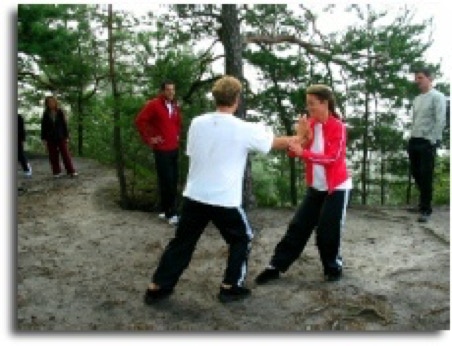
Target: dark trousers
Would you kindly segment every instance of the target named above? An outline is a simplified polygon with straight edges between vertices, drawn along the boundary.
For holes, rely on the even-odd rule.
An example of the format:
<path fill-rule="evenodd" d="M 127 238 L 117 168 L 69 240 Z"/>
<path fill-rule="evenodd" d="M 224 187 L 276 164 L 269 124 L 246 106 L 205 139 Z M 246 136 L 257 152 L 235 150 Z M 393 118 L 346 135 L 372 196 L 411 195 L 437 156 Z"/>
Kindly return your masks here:
<path fill-rule="evenodd" d="M 67 140 L 61 140 L 56 142 L 47 141 L 47 146 L 51 168 L 54 175 L 61 173 L 60 158 L 60 154 L 62 159 L 67 174 L 71 174 L 75 172 L 71 157 L 69 152 Z"/>
<path fill-rule="evenodd" d="M 18 146 L 18 160 L 24 172 L 28 172 L 29 170 L 28 161 L 25 154 L 24 149 L 23 142 L 19 141 Z"/>
<path fill-rule="evenodd" d="M 412 175 L 420 193 L 419 206 L 421 212 L 425 212 L 429 214 L 432 212 L 431 201 L 432 203 L 433 185 L 433 177 L 436 149 L 428 140 L 421 138 L 410 138 L 408 145 L 408 152 L 410 167 L 411 176 Z"/>
<path fill-rule="evenodd" d="M 178 149 L 174 150 L 168 151 L 160 151 L 154 150 L 154 155 L 157 174 L 160 199 L 160 204 L 161 212 L 164 212 L 166 217 L 169 218 L 176 214 L 176 203 L 178 179 Z"/>
<path fill-rule="evenodd" d="M 224 275 L 223 284 L 242 286 L 247 273 L 247 262 L 248 256 L 251 246 L 251 240 L 253 236 L 253 232 L 249 224 L 245 212 L 240 208 L 229 208 L 209 205 L 194 201 L 188 198 L 184 198 L 180 219 L 175 236 L 167 245 L 160 260 L 159 264 L 152 278 L 152 282 L 163 288 L 174 288 L 183 272 L 188 266 L 197 243 L 207 224 L 211 221 L 218 229 L 221 235 L 228 245 L 229 249 L 226 269 Z"/>
<path fill-rule="evenodd" d="M 289 225 L 285 235 L 277 245 L 272 258 L 270 264 L 284 273 L 289 267 L 300 255 L 304 249 L 315 227 L 316 229 L 316 244 L 318 248 L 325 275 L 338 273 L 342 268 L 342 259 L 340 255 L 340 244 L 342 227 L 345 221 L 346 209 L 349 198 L 349 190 L 337 190 L 330 194 L 309 187 L 302 203 L 296 212 Z"/>

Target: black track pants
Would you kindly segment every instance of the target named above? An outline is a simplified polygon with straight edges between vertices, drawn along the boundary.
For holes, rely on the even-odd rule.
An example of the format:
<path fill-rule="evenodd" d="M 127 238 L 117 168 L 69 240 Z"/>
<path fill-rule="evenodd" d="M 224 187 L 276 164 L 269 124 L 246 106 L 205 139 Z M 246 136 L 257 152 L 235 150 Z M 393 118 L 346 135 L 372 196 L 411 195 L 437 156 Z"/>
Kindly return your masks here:
<path fill-rule="evenodd" d="M 309 187 L 302 203 L 293 217 L 284 236 L 277 245 L 272 258 L 270 264 L 284 273 L 290 266 L 300 255 L 304 249 L 314 229 L 316 228 L 316 241 L 325 274 L 334 273 L 342 269 L 342 260 L 340 254 L 340 244 L 342 227 L 345 221 L 346 209 L 349 198 L 349 190 L 337 190 L 330 194 L 327 192 L 317 190 Z"/>
<path fill-rule="evenodd" d="M 210 220 L 217 227 L 229 247 L 229 251 L 226 269 L 224 274 L 223 283 L 231 285 L 242 286 L 246 277 L 247 271 L 247 260 L 251 245 L 251 240 L 253 236 L 253 232 L 249 224 L 245 212 L 240 208 L 229 208 L 204 204 L 184 197 L 180 220 L 176 230 L 176 235 L 167 245 L 161 258 L 158 266 L 151 281 L 163 288 L 173 288 L 176 284 L 183 272 L 188 266 L 197 243 L 202 233 Z"/>

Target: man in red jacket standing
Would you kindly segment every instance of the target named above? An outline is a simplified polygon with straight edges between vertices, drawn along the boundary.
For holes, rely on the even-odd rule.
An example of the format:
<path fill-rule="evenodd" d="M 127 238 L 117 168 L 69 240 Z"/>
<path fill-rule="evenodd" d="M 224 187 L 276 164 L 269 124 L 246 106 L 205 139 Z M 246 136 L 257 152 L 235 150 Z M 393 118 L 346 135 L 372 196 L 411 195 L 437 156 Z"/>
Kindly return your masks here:
<path fill-rule="evenodd" d="M 135 123 L 142 139 L 153 151 L 157 173 L 160 196 L 161 209 L 160 218 L 165 218 L 170 224 L 174 225 L 178 223 L 178 217 L 176 211 L 177 183 L 178 183 L 178 154 L 181 126 L 181 114 L 180 109 L 175 99 L 175 84 L 171 81 L 166 81 L 161 84 L 160 94 L 145 105 L 138 114 L 135 120 Z"/>

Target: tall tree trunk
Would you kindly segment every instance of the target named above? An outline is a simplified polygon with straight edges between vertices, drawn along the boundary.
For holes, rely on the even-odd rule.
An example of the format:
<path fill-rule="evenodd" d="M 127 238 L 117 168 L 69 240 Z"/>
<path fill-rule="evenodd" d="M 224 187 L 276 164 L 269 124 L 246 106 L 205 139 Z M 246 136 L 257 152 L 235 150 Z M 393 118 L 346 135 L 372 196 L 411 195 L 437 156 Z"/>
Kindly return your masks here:
<path fill-rule="evenodd" d="M 385 151 L 383 147 L 380 153 L 381 158 L 380 173 L 380 203 L 381 205 L 385 205 L 385 198 L 386 188 L 385 190 L 386 182 L 384 176 L 385 176 L 386 164 L 385 159 Z"/>
<path fill-rule="evenodd" d="M 408 169 L 408 175 L 407 179 L 408 183 L 407 182 L 406 199 L 406 204 L 411 204 L 411 194 L 412 184 L 411 171 L 409 167 Z"/>
<path fill-rule="evenodd" d="M 386 168 L 386 149 L 383 137 L 383 131 L 379 141 L 380 147 L 380 204 L 385 205 L 386 184 L 385 180 Z M 375 120 L 374 123 L 374 128 L 378 128 L 382 129 L 383 125 L 380 119 L 378 112 L 378 97 L 374 93 L 374 110 L 375 108 L 374 115 Z"/>
<path fill-rule="evenodd" d="M 124 171 L 124 163 L 121 136 L 119 101 L 119 95 L 116 82 L 114 58 L 113 49 L 114 45 L 113 34 L 113 14 L 112 5 L 108 4 L 108 41 L 109 63 L 110 80 L 112 87 L 113 101 L 114 135 L 113 142 L 115 157 L 116 169 L 120 187 L 120 206 L 127 208 L 128 204 L 126 185 L 126 181 Z"/>
<path fill-rule="evenodd" d="M 368 149 L 369 127 L 369 94 L 366 90 L 365 95 L 365 102 L 364 121 L 363 144 L 363 154 L 361 164 L 361 201 L 362 205 L 367 205 L 367 179 L 368 179 L 367 175 L 368 153 Z"/>
<path fill-rule="evenodd" d="M 77 96 L 77 113 L 78 115 L 77 120 L 78 145 L 78 154 L 79 156 L 83 156 L 83 121 L 83 117 L 82 92 L 81 87 L 80 89 Z"/>
<path fill-rule="evenodd" d="M 276 99 L 277 105 L 280 116 L 287 135 L 289 136 L 293 134 L 293 123 L 289 116 L 286 114 L 286 110 L 283 104 L 283 101 L 279 92 L 276 92 Z M 297 205 L 297 196 L 296 175 L 296 171 L 295 158 L 289 158 L 290 176 L 290 199 L 292 207 Z M 276 77 L 273 73 L 271 77 L 274 89 L 279 91 L 279 87 Z"/>
<path fill-rule="evenodd" d="M 78 153 L 79 156 L 83 156 L 83 120 L 84 122 L 83 115 L 82 105 L 83 87 L 83 81 L 79 78 L 77 97 L 77 127 L 78 141 L 77 145 Z M 83 59 L 81 50 L 80 41 L 79 43 L 77 49 L 78 56 L 81 62 Z"/>
<path fill-rule="evenodd" d="M 239 79 L 245 88 L 243 70 L 243 61 L 242 57 L 243 49 L 237 5 L 233 4 L 223 4 L 221 14 L 221 25 L 220 38 L 224 47 L 225 55 L 225 74 L 233 76 Z M 251 161 L 247 160 L 243 185 L 243 208 L 248 209 L 255 205 L 255 199 L 252 190 Z M 241 101 L 237 110 L 236 114 L 239 118 L 246 119 L 246 104 L 245 93 L 243 92 L 241 96 Z"/>

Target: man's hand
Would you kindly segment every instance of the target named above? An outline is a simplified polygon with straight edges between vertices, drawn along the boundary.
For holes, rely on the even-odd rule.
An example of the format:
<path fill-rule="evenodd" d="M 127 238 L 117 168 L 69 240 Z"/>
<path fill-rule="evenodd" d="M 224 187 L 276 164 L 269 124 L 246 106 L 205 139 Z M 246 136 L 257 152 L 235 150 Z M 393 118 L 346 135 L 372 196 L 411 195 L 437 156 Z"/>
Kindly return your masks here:
<path fill-rule="evenodd" d="M 158 144 L 163 143 L 163 138 L 160 136 L 154 136 L 156 137 L 151 137 L 149 142 L 151 145 L 155 145 Z"/>
<path fill-rule="evenodd" d="M 301 154 L 303 150 L 302 142 L 300 141 L 299 137 L 294 137 L 297 139 L 291 140 L 289 142 L 289 146 L 288 148 L 290 152 L 296 156 L 301 156 Z"/>

